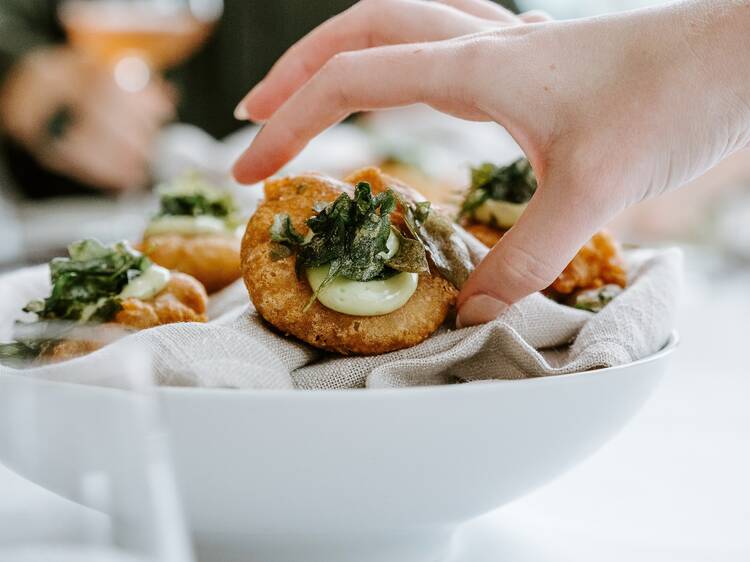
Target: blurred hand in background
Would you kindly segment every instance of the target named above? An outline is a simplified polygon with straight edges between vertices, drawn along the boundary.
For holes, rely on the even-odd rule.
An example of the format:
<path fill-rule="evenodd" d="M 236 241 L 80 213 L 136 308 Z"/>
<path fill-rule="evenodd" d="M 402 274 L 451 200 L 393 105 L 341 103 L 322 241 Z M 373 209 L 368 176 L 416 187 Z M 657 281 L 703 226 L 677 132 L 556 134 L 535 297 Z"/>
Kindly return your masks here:
<path fill-rule="evenodd" d="M 175 96 L 163 81 L 154 80 L 144 89 L 135 93 L 126 92 L 116 85 L 110 70 L 95 63 L 69 48 L 59 47 L 33 51 L 19 62 L 8 77 L 0 94 L 0 120 L 7 134 L 28 151 L 45 167 L 89 186 L 118 191 L 142 188 L 148 183 L 149 156 L 155 139 L 162 125 L 175 115 Z"/>

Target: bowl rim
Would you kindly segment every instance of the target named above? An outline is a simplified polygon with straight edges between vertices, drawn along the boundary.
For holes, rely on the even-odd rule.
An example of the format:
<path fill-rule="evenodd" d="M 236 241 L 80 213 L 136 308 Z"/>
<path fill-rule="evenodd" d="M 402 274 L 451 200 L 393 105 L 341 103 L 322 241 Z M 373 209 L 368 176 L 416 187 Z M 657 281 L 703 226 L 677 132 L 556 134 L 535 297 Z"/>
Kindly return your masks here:
<path fill-rule="evenodd" d="M 354 399 L 363 399 L 390 396 L 440 395 L 446 393 L 456 394 L 478 390 L 485 392 L 491 389 L 507 389 L 509 385 L 514 387 L 547 384 L 566 384 L 576 381 L 605 376 L 614 376 L 637 366 L 655 362 L 671 354 L 679 347 L 680 341 L 679 333 L 674 329 L 660 350 L 644 358 L 626 364 L 585 371 L 557 375 L 534 377 L 523 379 L 494 379 L 457 384 L 386 388 L 316 389 L 303 390 L 297 389 L 255 389 L 188 387 L 177 387 L 161 386 L 156 389 L 159 397 L 181 397 L 188 395 L 195 397 L 225 397 L 262 398 L 314 400 L 345 396 Z"/>

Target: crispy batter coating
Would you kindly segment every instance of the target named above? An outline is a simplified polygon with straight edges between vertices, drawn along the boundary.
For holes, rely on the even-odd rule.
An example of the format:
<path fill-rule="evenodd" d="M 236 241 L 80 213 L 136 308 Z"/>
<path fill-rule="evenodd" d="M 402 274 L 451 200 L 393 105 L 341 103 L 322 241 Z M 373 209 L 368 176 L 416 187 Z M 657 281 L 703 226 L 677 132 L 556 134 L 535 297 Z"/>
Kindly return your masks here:
<path fill-rule="evenodd" d="M 87 355 L 103 347 L 105 343 L 97 341 L 81 340 L 63 340 L 56 343 L 49 349 L 44 352 L 42 358 L 45 363 L 56 363 Z"/>
<path fill-rule="evenodd" d="M 265 199 L 259 206 L 250 220 L 242 241 L 242 253 L 269 240 L 269 230 L 276 214 L 284 212 L 289 215 L 296 230 L 304 235 L 309 230 L 304 221 L 313 214 L 312 206 L 317 202 L 332 202 L 343 190 L 353 196 L 353 190 L 351 185 L 316 174 L 307 174 L 298 176 L 269 180 L 265 184 Z M 245 271 L 243 264 L 243 276 Z"/>
<path fill-rule="evenodd" d="M 550 287 L 548 291 L 560 295 L 568 295 L 574 292 L 601 287 L 607 284 L 614 284 L 624 288 L 627 283 L 627 275 L 623 258 L 618 245 L 610 233 L 606 231 L 600 231 L 593 236 L 579 251 L 574 258 Z"/>
<path fill-rule="evenodd" d="M 196 279 L 183 273 L 173 272 L 168 285 L 151 300 L 127 299 L 122 303 L 122 309 L 115 317 L 115 323 L 128 327 L 138 329 L 146 329 L 160 325 L 181 322 L 207 322 L 206 312 L 208 299 L 205 289 Z"/>
<path fill-rule="evenodd" d="M 162 234 L 146 237 L 141 245 L 141 250 L 155 263 L 171 270 L 183 272 L 194 277 L 204 285 L 209 294 L 224 288 L 240 278 L 240 240 L 235 236 L 227 234 L 212 234 L 189 236 L 178 234 Z"/>
<path fill-rule="evenodd" d="M 609 232 L 602 230 L 594 235 L 581 249 L 560 275 L 544 292 L 548 295 L 559 300 L 564 297 L 580 291 L 597 288 L 610 284 L 614 284 L 624 288 L 627 283 L 627 274 L 623 258 L 618 244 Z M 502 237 L 505 231 L 478 222 L 468 222 L 465 226 L 466 230 L 473 235 L 486 246 L 493 247 Z"/>
<path fill-rule="evenodd" d="M 97 327 L 103 339 L 91 340 L 85 338 L 65 340 L 56 343 L 43 354 L 43 362 L 60 362 L 85 355 L 103 347 L 109 340 L 114 339 L 113 333 L 121 334 L 123 329 L 130 331 L 145 329 L 165 324 L 181 322 L 207 322 L 206 311 L 208 299 L 205 289 L 197 280 L 183 273 L 173 272 L 170 281 L 164 289 L 152 299 L 146 301 L 132 298 L 123 301 L 121 310 L 115 317 L 114 322 Z"/>
<path fill-rule="evenodd" d="M 262 317 L 283 332 L 294 336 L 318 348 L 345 354 L 378 354 L 413 346 L 430 336 L 444 321 L 454 304 L 458 292 L 450 283 L 435 273 L 420 275 L 417 289 L 406 305 L 386 315 L 367 317 L 347 315 L 328 309 L 316 301 L 307 311 L 302 311 L 312 295 L 312 291 L 307 281 L 296 276 L 294 256 L 275 261 L 271 259 L 269 229 L 276 213 L 285 212 L 289 214 L 295 228 L 304 235 L 309 230 L 304 221 L 312 215 L 315 202 L 331 202 L 343 191 L 352 192 L 352 186 L 320 175 L 311 174 L 267 181 L 265 189 L 266 198 L 249 222 L 242 245 L 242 268 L 244 280 L 253 303 Z M 374 167 L 350 176 L 349 181 L 369 181 L 375 193 L 391 184 Z"/>

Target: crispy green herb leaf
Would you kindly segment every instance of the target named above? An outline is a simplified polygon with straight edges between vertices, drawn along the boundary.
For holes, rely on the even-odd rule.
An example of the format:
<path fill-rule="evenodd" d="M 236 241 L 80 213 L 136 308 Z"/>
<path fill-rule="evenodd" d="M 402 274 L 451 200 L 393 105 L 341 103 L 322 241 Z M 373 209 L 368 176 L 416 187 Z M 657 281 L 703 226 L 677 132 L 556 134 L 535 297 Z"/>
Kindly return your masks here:
<path fill-rule="evenodd" d="M 473 264 L 467 247 L 457 234 L 451 221 L 439 213 L 430 212 L 430 202 L 421 202 L 413 205 L 402 198 L 398 199 L 404 214 L 404 220 L 410 232 L 425 248 L 435 266 L 444 278 L 460 289 L 473 269 Z"/>
<path fill-rule="evenodd" d="M 275 215 L 273 223 L 270 228 L 270 232 L 271 240 L 278 243 L 292 245 L 301 245 L 304 241 L 304 237 L 296 231 L 291 221 L 291 219 L 287 213 L 280 213 Z"/>
<path fill-rule="evenodd" d="M 41 343 L 31 342 L 14 342 L 10 343 L 0 343 L 0 364 L 15 368 L 22 368 L 27 366 L 39 357 L 42 352 Z"/>
<path fill-rule="evenodd" d="M 69 336 L 76 327 L 85 324 L 97 324 L 111 321 L 122 308 L 120 293 L 127 284 L 151 266 L 150 260 L 124 243 L 106 246 L 95 240 L 85 240 L 72 244 L 68 249 L 69 258 L 54 258 L 50 263 L 52 289 L 49 298 L 29 302 L 23 310 L 37 315 L 36 322 L 17 322 L 15 329 L 15 342 L 0 344 L 0 363 L 15 366 L 24 366 L 40 356 L 52 345 Z"/>
<path fill-rule="evenodd" d="M 430 212 L 431 206 L 431 202 L 427 201 L 415 203 L 413 210 L 414 217 L 417 223 L 424 223 L 427 219 Z"/>
<path fill-rule="evenodd" d="M 299 276 L 308 268 L 330 265 L 328 275 L 313 297 L 313 303 L 320 290 L 338 276 L 357 281 L 368 281 L 392 275 L 396 270 L 419 272 L 425 270 L 424 248 L 415 235 L 401 246 L 396 256 L 390 257 L 387 243 L 392 231 L 390 216 L 396 209 L 398 202 L 395 194 L 390 189 L 373 197 L 369 183 L 361 182 L 356 186 L 353 199 L 345 192 L 331 203 L 324 206 L 316 206 L 317 214 L 305 221 L 313 235 L 305 239 L 294 230 L 286 214 L 277 214 L 269 231 L 273 242 L 272 259 L 285 254 L 277 245 L 283 245 L 291 252 L 296 252 L 296 265 Z M 424 215 L 430 207 L 421 204 L 419 214 Z M 397 259 L 401 251 L 409 252 L 401 260 Z M 416 255 L 420 247 L 423 259 Z M 392 267 L 388 263 L 392 261 L 399 267 Z"/>
<path fill-rule="evenodd" d="M 160 211 L 158 216 L 201 216 L 206 215 L 216 217 L 232 223 L 240 223 L 237 219 L 237 208 L 232 196 L 228 193 L 211 185 L 197 173 L 190 173 L 175 179 L 172 183 L 159 187 L 160 201 Z"/>
<path fill-rule="evenodd" d="M 438 213 L 430 213 L 425 222 L 419 228 L 419 236 L 425 245 L 434 264 L 442 276 L 460 290 L 474 268 L 468 248 L 456 232 L 453 223 L 444 216 Z"/>
<path fill-rule="evenodd" d="M 396 237 L 399 243 L 399 251 L 393 257 L 386 261 L 386 265 L 392 269 L 401 272 L 408 272 L 421 273 L 429 271 L 429 266 L 424 245 L 420 240 L 405 237 L 395 228 L 391 226 L 391 231 Z"/>
<path fill-rule="evenodd" d="M 502 168 L 490 163 L 485 163 L 471 171 L 471 186 L 462 205 L 460 213 L 461 216 L 470 214 L 489 199 L 519 204 L 527 203 L 536 191 L 537 182 L 530 164 L 526 158 L 522 158 Z"/>
<path fill-rule="evenodd" d="M 270 256 L 272 261 L 276 261 L 288 258 L 293 254 L 292 249 L 288 246 L 284 244 L 277 242 L 271 242 Z"/>
<path fill-rule="evenodd" d="M 147 269 L 151 264 L 150 260 L 124 243 L 119 243 L 108 247 L 95 240 L 86 240 L 72 244 L 69 248 L 69 258 L 56 258 L 51 261 L 50 266 L 52 289 L 50 296 L 42 301 L 32 301 L 26 306 L 25 311 L 36 313 L 40 319 L 51 320 L 85 321 L 102 322 L 110 320 L 120 309 L 119 294 L 128 283 Z"/>
<path fill-rule="evenodd" d="M 403 216 L 406 225 L 409 232 L 414 239 L 419 239 L 419 226 L 425 221 L 429 215 L 430 207 L 431 203 L 426 201 L 415 204 L 412 204 L 408 201 L 400 194 L 395 194 Z"/>
<path fill-rule="evenodd" d="M 573 305 L 576 308 L 593 312 L 599 312 L 622 292 L 622 288 L 619 285 L 609 284 L 602 287 L 583 291 L 575 295 Z"/>

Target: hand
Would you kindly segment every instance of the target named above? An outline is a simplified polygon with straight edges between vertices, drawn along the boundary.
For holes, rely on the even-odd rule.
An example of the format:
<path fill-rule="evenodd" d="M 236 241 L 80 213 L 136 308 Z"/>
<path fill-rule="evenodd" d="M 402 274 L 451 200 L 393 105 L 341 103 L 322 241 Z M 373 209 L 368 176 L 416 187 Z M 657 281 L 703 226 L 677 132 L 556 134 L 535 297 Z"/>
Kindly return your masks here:
<path fill-rule="evenodd" d="M 109 72 L 69 49 L 61 48 L 34 52 L 23 59 L 11 73 L 0 95 L 0 119 L 7 133 L 33 154 L 42 165 L 54 171 L 95 187 L 107 190 L 123 190 L 143 187 L 148 181 L 148 166 L 152 145 L 162 124 L 174 115 L 174 103 L 166 88 L 156 81 L 137 93 L 129 93 L 118 88 Z M 48 130 L 50 119 L 63 108 L 58 119 L 69 123 L 58 123 L 57 137 Z"/>
<path fill-rule="evenodd" d="M 511 20 L 489 20 L 484 12 L 493 6 L 481 0 L 450 1 L 459 8 L 406 0 L 364 1 L 313 31 L 287 53 L 241 104 L 240 112 L 267 124 L 235 166 L 235 177 L 249 184 L 275 172 L 314 136 L 352 112 L 422 102 L 461 118 L 496 121 L 506 127 L 529 157 L 540 185 L 526 212 L 476 270 L 459 295 L 459 319 L 463 326 L 488 321 L 523 297 L 550 284 L 584 243 L 623 208 L 681 185 L 750 142 L 750 78 L 737 71 L 750 47 L 750 1 L 723 0 L 709 3 L 695 1 L 601 18 L 521 25 Z"/>

